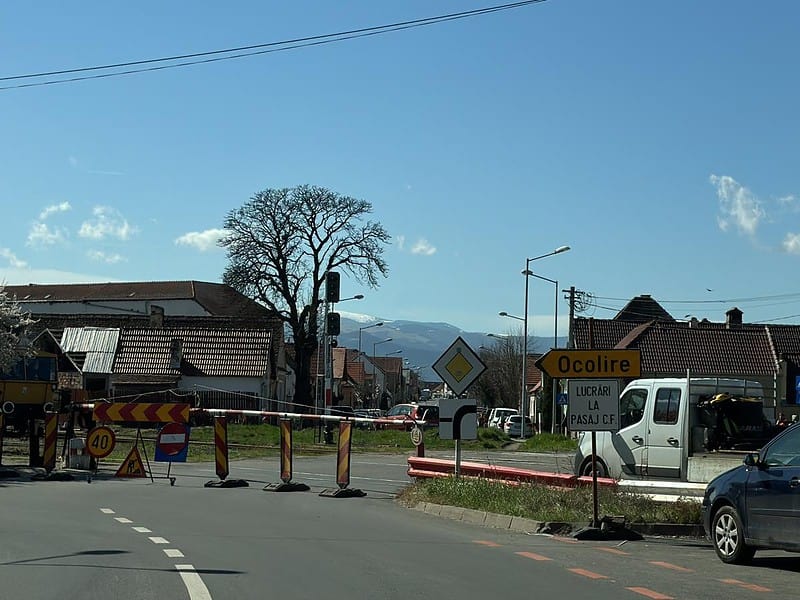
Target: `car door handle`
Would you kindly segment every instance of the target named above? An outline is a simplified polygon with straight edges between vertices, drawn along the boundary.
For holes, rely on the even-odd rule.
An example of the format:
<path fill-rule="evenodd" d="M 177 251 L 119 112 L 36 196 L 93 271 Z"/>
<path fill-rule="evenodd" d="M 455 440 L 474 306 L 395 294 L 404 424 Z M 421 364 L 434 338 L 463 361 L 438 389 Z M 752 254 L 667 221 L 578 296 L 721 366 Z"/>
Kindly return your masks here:
<path fill-rule="evenodd" d="M 643 438 L 639 436 L 633 436 L 631 440 L 637 444 L 643 444 Z"/>
<path fill-rule="evenodd" d="M 796 477 L 793 477 L 789 482 L 789 487 L 791 488 L 795 488 L 800 487 L 800 479 Z"/>
<path fill-rule="evenodd" d="M 676 447 L 679 443 L 678 439 L 677 439 L 673 437 L 669 437 L 671 438 L 667 438 L 667 442 L 672 445 Z"/>

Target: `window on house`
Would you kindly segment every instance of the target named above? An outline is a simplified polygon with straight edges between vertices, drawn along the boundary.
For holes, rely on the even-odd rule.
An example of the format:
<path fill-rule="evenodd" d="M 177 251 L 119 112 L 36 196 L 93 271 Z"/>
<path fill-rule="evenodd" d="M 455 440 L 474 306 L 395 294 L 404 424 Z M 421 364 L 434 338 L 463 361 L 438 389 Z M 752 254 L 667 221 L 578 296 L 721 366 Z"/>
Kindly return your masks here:
<path fill-rule="evenodd" d="M 681 390 L 676 388 L 661 388 L 657 391 L 654 409 L 653 421 L 657 424 L 676 424 L 678 421 L 678 416 L 680 404 Z"/>

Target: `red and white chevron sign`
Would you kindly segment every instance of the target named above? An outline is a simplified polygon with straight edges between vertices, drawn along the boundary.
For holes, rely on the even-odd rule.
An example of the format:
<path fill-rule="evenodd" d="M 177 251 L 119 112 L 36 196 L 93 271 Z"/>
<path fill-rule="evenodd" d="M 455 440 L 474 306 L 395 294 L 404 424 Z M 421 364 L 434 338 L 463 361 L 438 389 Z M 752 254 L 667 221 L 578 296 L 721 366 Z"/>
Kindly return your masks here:
<path fill-rule="evenodd" d="M 171 422 L 182 423 L 188 423 L 190 405 L 186 403 L 95 403 L 93 413 L 93 419 L 98 422 L 154 422 L 167 423 Z"/>

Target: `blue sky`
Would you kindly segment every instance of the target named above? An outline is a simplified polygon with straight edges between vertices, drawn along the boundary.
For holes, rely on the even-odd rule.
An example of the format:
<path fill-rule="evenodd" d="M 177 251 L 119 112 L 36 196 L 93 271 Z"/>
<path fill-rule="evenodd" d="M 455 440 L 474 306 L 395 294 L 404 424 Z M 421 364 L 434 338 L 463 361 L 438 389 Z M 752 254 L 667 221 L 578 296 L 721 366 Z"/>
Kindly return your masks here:
<path fill-rule="evenodd" d="M 551 0 L 506 12 L 351 41 L 158 72 L 0 92 L 0 201 L 6 212 L 0 247 L 0 275 L 7 283 L 190 279 L 219 282 L 226 262 L 223 252 L 208 244 L 228 213 L 261 189 L 310 183 L 371 201 L 374 214 L 394 238 L 385 255 L 391 272 L 376 291 L 343 279 L 342 295 L 365 294 L 366 298 L 339 308 L 387 319 L 447 322 L 469 331 L 510 332 L 520 323 L 497 316 L 498 311 L 523 314 L 525 260 L 568 244 L 573 250 L 532 263 L 535 273 L 594 295 L 586 314 L 609 319 L 632 296 L 650 293 L 679 319 L 688 314 L 720 321 L 734 304 L 744 311 L 744 320 L 799 323 L 800 201 L 798 78 L 800 3 L 791 0 L 674 2 Z M 117 4 L 82 1 L 4 4 L 0 21 L 1 77 L 278 41 L 484 7 L 492 3 L 354 0 L 331 3 L 320 0 Z M 555 284 L 530 280 L 530 326 L 535 335 L 552 335 Z M 568 307 L 562 298 L 558 307 L 562 336 Z"/>

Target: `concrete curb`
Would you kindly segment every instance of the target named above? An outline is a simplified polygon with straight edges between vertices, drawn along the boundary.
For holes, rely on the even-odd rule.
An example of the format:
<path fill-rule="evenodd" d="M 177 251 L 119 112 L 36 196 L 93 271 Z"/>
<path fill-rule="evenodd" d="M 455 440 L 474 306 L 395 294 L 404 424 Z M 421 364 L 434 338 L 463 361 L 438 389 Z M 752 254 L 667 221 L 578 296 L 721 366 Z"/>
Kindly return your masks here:
<path fill-rule="evenodd" d="M 567 535 L 586 526 L 586 523 L 572 523 L 541 521 L 508 515 L 499 514 L 446 505 L 441 505 L 425 502 L 421 502 L 408 508 L 432 515 L 490 528 L 495 528 L 524 533 L 534 533 L 558 535 Z M 705 538 L 704 530 L 702 525 L 697 525 L 630 523 L 629 528 L 642 535 L 654 537 L 672 537 Z"/>

